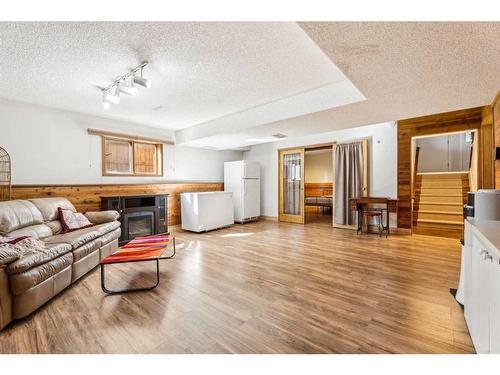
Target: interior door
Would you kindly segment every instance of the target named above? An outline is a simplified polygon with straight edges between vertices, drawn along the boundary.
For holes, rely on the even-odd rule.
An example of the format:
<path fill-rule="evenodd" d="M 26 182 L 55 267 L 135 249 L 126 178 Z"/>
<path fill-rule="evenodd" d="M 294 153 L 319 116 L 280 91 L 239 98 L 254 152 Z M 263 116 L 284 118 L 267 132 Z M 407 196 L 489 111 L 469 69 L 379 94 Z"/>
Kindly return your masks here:
<path fill-rule="evenodd" d="M 297 148 L 299 149 L 283 150 L 279 151 L 279 221 L 298 223 L 304 223 L 304 148 Z"/>

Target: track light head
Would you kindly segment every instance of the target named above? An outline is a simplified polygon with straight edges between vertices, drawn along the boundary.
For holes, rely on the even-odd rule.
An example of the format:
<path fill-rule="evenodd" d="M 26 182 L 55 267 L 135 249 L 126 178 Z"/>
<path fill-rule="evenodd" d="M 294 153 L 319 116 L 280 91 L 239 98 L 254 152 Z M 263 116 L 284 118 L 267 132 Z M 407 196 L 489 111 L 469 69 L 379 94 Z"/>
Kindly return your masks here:
<path fill-rule="evenodd" d="M 134 87 L 134 77 L 132 76 L 128 76 L 130 77 L 125 78 L 118 86 L 119 91 L 127 95 L 135 96 L 136 95 L 138 91 L 136 87 Z"/>
<path fill-rule="evenodd" d="M 109 110 L 111 106 L 110 107 L 110 103 L 107 101 L 107 97 L 106 92 L 107 91 L 103 90 L 102 95 L 102 99 L 103 107 L 105 110 Z"/>
<path fill-rule="evenodd" d="M 134 77 L 134 83 L 135 83 L 146 88 L 150 88 L 151 86 L 151 81 L 152 80 L 141 77 Z"/>
<path fill-rule="evenodd" d="M 108 90 L 104 91 L 103 96 L 103 101 L 109 103 L 115 104 L 119 104 L 120 102 L 119 91 L 117 88 L 117 86 L 114 86 L 114 92 L 110 92 L 110 90 Z"/>

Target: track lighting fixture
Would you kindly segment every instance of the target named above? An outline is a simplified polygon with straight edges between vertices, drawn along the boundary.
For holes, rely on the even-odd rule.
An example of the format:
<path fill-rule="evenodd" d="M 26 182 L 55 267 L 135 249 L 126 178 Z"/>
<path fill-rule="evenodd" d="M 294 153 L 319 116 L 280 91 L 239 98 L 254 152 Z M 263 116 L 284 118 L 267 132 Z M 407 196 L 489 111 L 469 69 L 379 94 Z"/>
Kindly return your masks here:
<path fill-rule="evenodd" d="M 151 88 L 151 80 L 143 77 L 143 69 L 149 64 L 146 60 L 138 66 L 120 77 L 107 87 L 102 90 L 103 97 L 102 98 L 104 109 L 108 110 L 110 107 L 110 103 L 115 104 L 120 104 L 120 92 L 132 96 L 136 95 L 138 91 L 134 84 L 147 88 Z M 140 75 L 135 75 L 140 71 Z"/>
<path fill-rule="evenodd" d="M 134 96 L 136 95 L 138 91 L 136 87 L 134 87 L 134 78 L 133 76 L 129 76 L 119 84 L 119 91 L 123 93 L 129 95 Z"/>
<path fill-rule="evenodd" d="M 104 109 L 108 110 L 110 107 L 110 103 L 115 104 L 119 104 L 120 100 L 118 86 L 114 86 L 102 91 L 103 92 L 103 103 Z"/>
<path fill-rule="evenodd" d="M 150 88 L 151 86 L 151 80 L 141 77 L 134 77 L 134 82 L 141 86 L 145 87 L 146 88 Z"/>
<path fill-rule="evenodd" d="M 106 99 L 105 95 L 103 95 L 103 107 L 105 110 L 109 110 L 110 108 L 110 104 Z"/>

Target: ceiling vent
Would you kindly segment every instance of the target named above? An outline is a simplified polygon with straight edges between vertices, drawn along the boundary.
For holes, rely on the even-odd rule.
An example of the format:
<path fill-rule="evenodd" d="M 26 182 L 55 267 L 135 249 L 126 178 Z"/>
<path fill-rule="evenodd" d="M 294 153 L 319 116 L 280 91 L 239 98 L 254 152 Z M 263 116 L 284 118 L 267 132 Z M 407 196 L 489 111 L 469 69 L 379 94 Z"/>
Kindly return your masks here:
<path fill-rule="evenodd" d="M 279 139 L 287 138 L 287 135 L 286 135 L 279 133 L 275 133 L 277 134 L 273 134 L 272 137 Z"/>

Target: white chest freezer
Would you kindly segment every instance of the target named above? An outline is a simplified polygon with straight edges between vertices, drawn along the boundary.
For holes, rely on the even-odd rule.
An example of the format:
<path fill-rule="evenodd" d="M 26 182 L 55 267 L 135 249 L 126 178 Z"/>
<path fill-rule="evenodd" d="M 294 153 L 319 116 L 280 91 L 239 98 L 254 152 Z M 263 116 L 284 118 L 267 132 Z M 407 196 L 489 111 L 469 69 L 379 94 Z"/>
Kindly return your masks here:
<path fill-rule="evenodd" d="M 234 224 L 234 217 L 233 194 L 230 192 L 224 192 L 203 192 L 181 193 L 181 224 L 182 229 L 197 232 L 201 232 L 226 227 Z"/>

